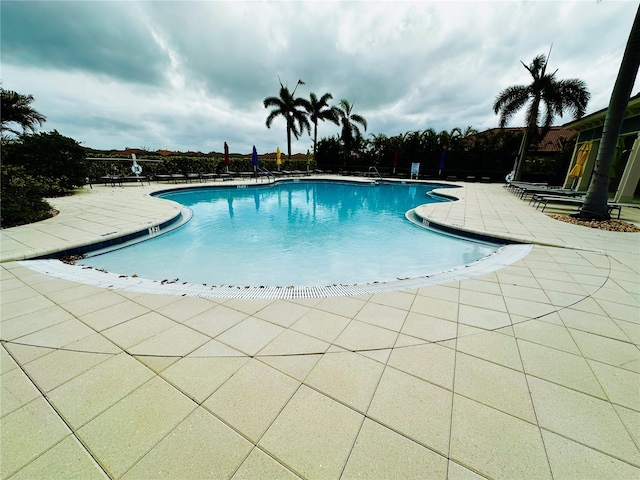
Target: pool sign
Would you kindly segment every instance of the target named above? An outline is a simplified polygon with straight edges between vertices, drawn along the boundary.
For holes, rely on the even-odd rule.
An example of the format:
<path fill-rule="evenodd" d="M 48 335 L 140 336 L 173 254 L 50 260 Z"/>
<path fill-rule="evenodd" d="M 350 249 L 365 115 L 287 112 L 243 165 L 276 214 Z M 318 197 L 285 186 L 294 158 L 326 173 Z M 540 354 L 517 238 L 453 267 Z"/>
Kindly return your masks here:
<path fill-rule="evenodd" d="M 419 174 L 420 164 L 421 163 L 412 163 L 411 166 L 411 176 L 414 176 L 415 174 L 416 178 L 417 178 Z"/>

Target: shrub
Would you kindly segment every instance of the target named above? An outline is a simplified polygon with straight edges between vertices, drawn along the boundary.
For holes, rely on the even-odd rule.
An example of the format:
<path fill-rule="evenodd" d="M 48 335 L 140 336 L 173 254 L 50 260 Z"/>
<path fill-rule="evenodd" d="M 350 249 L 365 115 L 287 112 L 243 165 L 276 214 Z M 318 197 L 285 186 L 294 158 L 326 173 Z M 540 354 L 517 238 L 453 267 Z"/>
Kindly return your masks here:
<path fill-rule="evenodd" d="M 43 195 L 46 188 L 38 179 L 30 176 L 22 166 L 9 165 L 3 162 L 1 169 L 1 186 L 2 198 L 0 204 L 0 225 L 5 228 L 39 221 L 50 217 L 52 208 L 47 202 L 43 200 Z"/>
<path fill-rule="evenodd" d="M 29 135 L 24 135 L 17 141 L 3 145 L 3 163 L 23 167 L 25 174 L 38 180 L 44 190 L 43 196 L 59 196 L 69 192 L 75 188 L 85 184 L 85 179 L 89 176 L 90 166 L 86 158 L 85 151 L 78 142 L 71 138 L 63 136 L 56 131 Z"/>

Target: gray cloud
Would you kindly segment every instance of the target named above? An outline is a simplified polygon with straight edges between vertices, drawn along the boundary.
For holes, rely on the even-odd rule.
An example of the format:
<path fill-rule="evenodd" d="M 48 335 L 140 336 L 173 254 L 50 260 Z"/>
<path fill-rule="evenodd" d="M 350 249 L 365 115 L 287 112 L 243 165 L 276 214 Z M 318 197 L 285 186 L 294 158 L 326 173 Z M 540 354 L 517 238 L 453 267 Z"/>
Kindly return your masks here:
<path fill-rule="evenodd" d="M 48 117 L 43 129 L 54 129 L 96 148 L 148 147 L 185 150 L 220 151 L 225 140 L 234 151 L 249 151 L 254 143 L 261 153 L 287 147 L 284 122 L 277 118 L 270 130 L 263 125 L 269 112 L 261 106 L 264 98 L 278 94 L 278 78 L 293 88 L 299 78 L 307 82 L 296 91 L 300 95 L 332 93 L 335 104 L 344 97 L 369 121 L 368 133 L 391 135 L 430 128 L 437 131 L 470 125 L 481 130 L 498 125 L 491 107 L 496 94 L 505 87 L 530 81 L 520 61 L 527 63 L 537 54 L 546 53 L 553 42 L 550 67 L 558 70 L 558 78 L 583 78 L 592 92 L 590 112 L 607 106 L 637 4 L 626 2 L 282 2 L 155 1 L 135 2 L 21 2 L 3 0 L 1 22 L 2 86 L 35 96 L 34 106 Z M 339 127 L 325 122 L 319 126 L 319 137 L 337 134 Z M 294 142 L 294 149 L 305 152 L 312 142 L 306 136 Z"/>

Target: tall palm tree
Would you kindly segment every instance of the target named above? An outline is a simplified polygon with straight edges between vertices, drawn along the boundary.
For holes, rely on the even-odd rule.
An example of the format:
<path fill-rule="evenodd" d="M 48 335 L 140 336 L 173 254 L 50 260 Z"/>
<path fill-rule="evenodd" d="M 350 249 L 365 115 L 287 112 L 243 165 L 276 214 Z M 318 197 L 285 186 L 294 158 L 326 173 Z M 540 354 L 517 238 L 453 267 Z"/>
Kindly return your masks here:
<path fill-rule="evenodd" d="M 264 108 L 274 107 L 266 119 L 266 126 L 270 128 L 273 121 L 276 117 L 281 115 L 286 119 L 287 135 L 288 157 L 290 161 L 291 158 L 291 138 L 292 132 L 297 140 L 304 130 L 310 132 L 310 126 L 306 112 L 309 106 L 309 102 L 305 99 L 300 97 L 296 98 L 294 97 L 297 86 L 305 84 L 299 79 L 292 93 L 289 89 L 280 83 L 280 87 L 279 97 L 267 97 L 264 101 Z"/>
<path fill-rule="evenodd" d="M 626 109 L 640 65 L 640 7 L 638 7 L 611 97 L 608 109 L 605 117 L 602 136 L 596 158 L 595 166 L 584 203 L 576 217 L 589 219 L 608 220 L 610 216 L 607 206 L 608 202 L 608 188 L 610 179 L 609 174 L 612 164 L 618 137 L 620 133 Z"/>
<path fill-rule="evenodd" d="M 366 132 L 367 126 L 367 122 L 365 118 L 358 114 L 353 113 L 353 106 L 347 99 L 341 99 L 339 104 L 336 108 L 336 112 L 342 126 L 341 132 L 341 136 L 344 146 L 345 159 L 350 152 L 355 139 L 358 139 L 362 137 L 360 130 L 356 124 L 360 124 Z"/>
<path fill-rule="evenodd" d="M 339 126 L 338 115 L 336 111 L 336 107 L 330 107 L 327 102 L 333 98 L 330 93 L 325 93 L 319 100 L 314 92 L 311 92 L 307 111 L 311 122 L 314 126 L 313 151 L 314 159 L 317 152 L 317 129 L 319 120 L 323 121 L 328 120 Z"/>
<path fill-rule="evenodd" d="M 543 133 L 549 129 L 556 115 L 562 116 L 565 110 L 571 111 L 575 120 L 584 116 L 590 96 L 584 81 L 579 79 L 573 79 L 559 80 L 555 78 L 557 70 L 552 73 L 546 73 L 547 59 L 544 55 L 537 55 L 529 66 L 521 62 L 531 75 L 533 80 L 529 85 L 517 85 L 506 88 L 498 94 L 493 105 L 494 113 L 500 113 L 500 127 L 504 128 L 510 119 L 527 104 L 526 119 L 526 127 L 517 164 L 514 168 L 514 179 L 519 180 L 520 172 L 533 135 L 538 132 L 538 123 L 542 107 L 544 106 Z"/>
<path fill-rule="evenodd" d="M 11 90 L 6 90 L 0 86 L 0 110 L 1 124 L 0 128 L 2 132 L 7 131 L 20 136 L 20 132 L 6 125 L 15 123 L 22 127 L 23 133 L 29 130 L 35 133 L 35 128 L 36 124 L 41 125 L 46 121 L 46 117 L 35 110 L 31 105 L 34 99 L 33 95 L 23 95 Z"/>

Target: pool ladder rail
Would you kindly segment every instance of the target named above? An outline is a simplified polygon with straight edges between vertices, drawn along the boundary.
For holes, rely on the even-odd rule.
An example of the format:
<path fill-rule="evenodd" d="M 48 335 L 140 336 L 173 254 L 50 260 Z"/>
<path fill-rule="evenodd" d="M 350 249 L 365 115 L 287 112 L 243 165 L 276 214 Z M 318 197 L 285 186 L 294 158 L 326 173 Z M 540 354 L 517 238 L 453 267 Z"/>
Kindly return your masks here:
<path fill-rule="evenodd" d="M 370 166 L 369 168 L 369 172 L 375 172 L 380 180 L 384 179 L 383 178 L 378 170 L 376 166 Z M 376 185 L 379 183 L 375 182 Z"/>
<path fill-rule="evenodd" d="M 266 176 L 268 183 L 271 183 L 271 179 L 273 179 L 274 184 L 275 182 L 275 175 L 265 167 L 257 166 L 257 169 L 262 175 Z"/>

